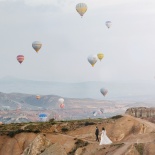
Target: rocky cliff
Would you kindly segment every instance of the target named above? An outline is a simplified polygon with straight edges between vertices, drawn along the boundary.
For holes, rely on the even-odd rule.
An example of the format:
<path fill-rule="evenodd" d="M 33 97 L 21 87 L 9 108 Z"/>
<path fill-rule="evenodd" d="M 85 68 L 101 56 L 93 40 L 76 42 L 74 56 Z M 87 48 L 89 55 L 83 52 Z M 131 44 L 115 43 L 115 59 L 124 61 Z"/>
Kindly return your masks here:
<path fill-rule="evenodd" d="M 135 117 L 142 118 L 149 118 L 152 117 L 150 118 L 155 118 L 155 108 L 151 108 L 141 107 L 134 107 L 136 108 L 131 108 L 127 109 L 125 113 Z"/>

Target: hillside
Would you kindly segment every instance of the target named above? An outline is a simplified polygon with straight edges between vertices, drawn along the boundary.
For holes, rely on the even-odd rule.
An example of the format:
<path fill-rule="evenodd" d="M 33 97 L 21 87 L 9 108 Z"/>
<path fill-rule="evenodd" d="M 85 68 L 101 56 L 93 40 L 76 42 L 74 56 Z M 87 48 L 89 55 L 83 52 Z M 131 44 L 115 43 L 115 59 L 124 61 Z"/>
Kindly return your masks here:
<path fill-rule="evenodd" d="M 32 123 L 1 125 L 0 128 L 1 135 L 0 138 L 0 155 L 8 155 L 21 155 L 19 154 L 28 155 L 34 155 L 38 154 L 43 155 L 76 155 L 138 155 L 155 155 L 155 145 L 154 141 L 155 137 L 155 124 L 127 115 L 122 117 L 120 116 L 107 119 L 95 119 L 67 121 L 62 122 Z M 107 134 L 109 138 L 113 141 L 113 144 L 100 146 L 99 147 L 99 143 L 95 141 L 95 136 L 94 134 L 96 125 L 99 127 L 100 131 L 103 126 L 106 128 Z"/>
<path fill-rule="evenodd" d="M 105 100 L 86 99 L 70 98 L 64 98 L 64 102 L 65 106 L 62 110 L 60 107 L 60 103 L 58 103 L 58 98 L 59 100 L 60 96 L 52 95 L 40 95 L 41 97 L 38 101 L 36 98 L 36 94 L 32 94 L 12 93 L 2 93 L 1 91 L 0 96 L 0 121 L 4 123 L 17 123 L 24 122 L 39 121 L 39 119 L 38 115 L 41 113 L 46 113 L 48 117 L 47 119 L 54 118 L 52 117 L 57 118 L 57 120 L 75 119 L 90 118 L 99 118 L 97 117 L 103 118 L 111 116 L 118 114 L 124 113 L 126 109 L 130 106 L 128 102 L 124 102 Z M 95 116 L 93 114 L 94 111 L 98 111 L 100 108 L 104 109 L 104 113 L 101 113 Z"/>
<path fill-rule="evenodd" d="M 40 95 L 41 97 L 38 101 L 36 98 L 36 94 L 11 93 L 4 93 L 0 92 L 0 121 L 4 123 L 15 123 L 30 122 L 34 122 L 39 121 L 39 117 L 38 117 L 40 113 L 46 113 L 47 115 L 47 120 L 51 118 L 54 118 L 58 120 L 72 120 L 76 119 L 93 118 L 107 118 L 116 115 L 124 113 L 125 111 L 131 107 L 136 106 L 143 106 L 147 104 L 143 102 L 137 102 L 120 100 L 99 100 L 87 98 L 80 99 L 78 98 L 67 98 L 63 97 L 65 101 L 64 102 L 65 106 L 62 110 L 60 107 L 60 103 L 58 103 L 58 99 L 63 96 L 51 95 Z M 101 113 L 98 112 L 101 108 L 105 111 Z M 97 112 L 97 115 L 93 115 L 94 112 Z"/>
<path fill-rule="evenodd" d="M 38 115 L 41 113 L 46 113 L 48 117 L 47 116 L 47 120 L 51 118 L 54 118 L 58 120 L 70 120 L 74 119 L 95 118 L 107 118 L 116 115 L 124 113 L 125 111 L 131 107 L 135 106 L 139 107 L 144 106 L 147 104 L 143 102 L 137 102 L 121 100 L 101 100 L 86 98 L 81 99 L 77 98 L 67 98 L 63 97 L 65 101 L 64 102 L 65 106 L 62 110 L 60 107 L 60 103 L 58 103 L 58 99 L 63 96 L 51 95 L 40 95 L 41 98 L 38 101 L 36 98 L 36 94 L 13 93 L 4 93 L 0 92 L 0 121 L 4 123 L 17 123 L 28 122 L 39 121 L 39 119 Z M 104 111 L 103 113 L 99 113 L 98 112 L 101 107 Z M 97 112 L 98 114 L 97 115 L 93 115 L 94 112 Z M 147 106 L 149 105 L 148 103 Z"/>

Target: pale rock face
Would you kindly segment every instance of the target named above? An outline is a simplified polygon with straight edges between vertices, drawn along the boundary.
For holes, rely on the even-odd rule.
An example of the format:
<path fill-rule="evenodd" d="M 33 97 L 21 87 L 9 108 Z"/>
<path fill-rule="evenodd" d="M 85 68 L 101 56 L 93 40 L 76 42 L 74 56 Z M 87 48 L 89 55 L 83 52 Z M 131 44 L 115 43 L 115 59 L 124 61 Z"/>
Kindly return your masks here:
<path fill-rule="evenodd" d="M 38 155 L 42 153 L 42 151 L 43 153 L 45 149 L 51 145 L 51 142 L 48 140 L 47 140 L 45 135 L 43 134 L 39 134 L 32 142 L 24 151 L 22 154 L 23 155 Z"/>
<path fill-rule="evenodd" d="M 45 134 L 39 134 L 30 144 L 24 151 L 22 155 L 67 155 L 67 154 L 64 148 L 58 143 L 53 144 L 46 138 Z"/>
<path fill-rule="evenodd" d="M 56 143 L 54 144 L 49 147 L 42 153 L 39 155 L 67 155 L 66 151 L 65 150 L 62 146 L 63 145 L 58 144 L 60 143 Z"/>
<path fill-rule="evenodd" d="M 125 113 L 135 117 L 141 118 L 142 117 L 147 118 L 151 117 L 155 117 L 155 108 L 138 107 L 138 109 L 136 106 L 135 108 L 131 108 L 127 109 Z"/>
<path fill-rule="evenodd" d="M 125 155 L 141 155 L 139 153 L 134 146 L 135 145 L 131 145 L 126 152 Z"/>

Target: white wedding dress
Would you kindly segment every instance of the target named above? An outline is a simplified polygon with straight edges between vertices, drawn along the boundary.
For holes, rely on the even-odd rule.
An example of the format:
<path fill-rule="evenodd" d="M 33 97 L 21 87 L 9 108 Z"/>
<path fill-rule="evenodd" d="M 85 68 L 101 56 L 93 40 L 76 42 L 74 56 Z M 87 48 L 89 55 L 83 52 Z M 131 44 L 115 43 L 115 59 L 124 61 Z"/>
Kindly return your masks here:
<path fill-rule="evenodd" d="M 106 132 L 106 130 L 102 130 L 101 139 L 99 146 L 100 145 L 107 144 L 111 144 L 113 142 L 107 137 Z"/>

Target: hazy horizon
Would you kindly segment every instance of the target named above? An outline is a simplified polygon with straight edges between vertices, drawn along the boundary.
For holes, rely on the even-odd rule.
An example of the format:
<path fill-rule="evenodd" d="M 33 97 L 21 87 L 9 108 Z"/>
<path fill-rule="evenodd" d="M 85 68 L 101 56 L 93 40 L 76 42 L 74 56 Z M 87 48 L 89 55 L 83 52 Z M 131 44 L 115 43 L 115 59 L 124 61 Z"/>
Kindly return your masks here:
<path fill-rule="evenodd" d="M 89 98 L 103 100 L 116 100 L 141 101 L 150 102 L 155 101 L 155 94 L 154 96 L 155 89 L 155 85 L 154 81 L 132 81 L 128 82 L 124 81 L 96 81 L 77 82 L 72 83 L 66 82 L 41 81 L 28 80 L 17 78 L 5 77 L 7 78 L 0 78 L 0 92 L 7 93 L 22 93 L 38 95 L 38 94 L 43 95 L 55 95 L 68 98 Z M 100 92 L 100 88 L 104 88 L 108 89 L 108 94 L 104 97 Z"/>

